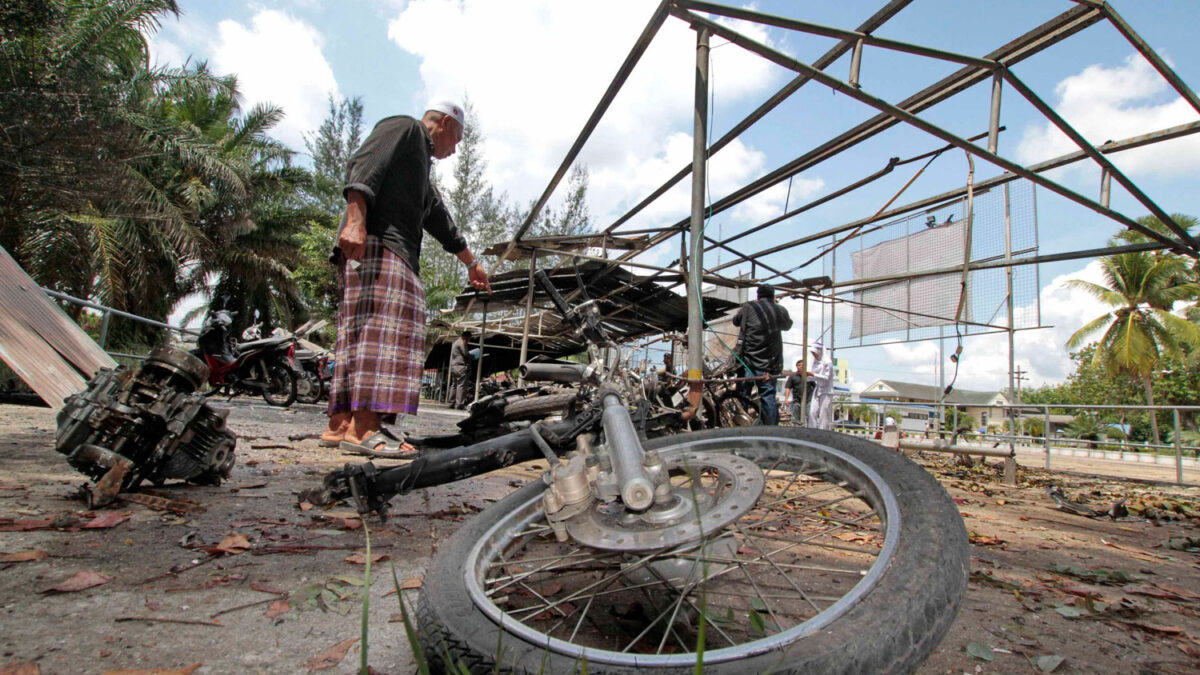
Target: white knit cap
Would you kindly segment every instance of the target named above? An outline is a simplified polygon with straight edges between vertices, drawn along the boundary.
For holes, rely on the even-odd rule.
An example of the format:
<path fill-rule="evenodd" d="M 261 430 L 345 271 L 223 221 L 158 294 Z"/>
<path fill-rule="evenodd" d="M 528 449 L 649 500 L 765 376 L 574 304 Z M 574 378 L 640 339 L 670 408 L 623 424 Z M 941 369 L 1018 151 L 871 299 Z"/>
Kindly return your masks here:
<path fill-rule="evenodd" d="M 818 340 L 811 345 L 810 350 L 813 354 L 817 355 L 818 357 L 822 355 L 823 351 L 823 345 L 822 341 Z"/>
<path fill-rule="evenodd" d="M 465 113 L 463 108 L 456 103 L 448 100 L 437 100 L 429 103 L 426 108 L 427 111 L 436 111 L 450 116 L 456 120 L 459 124 L 465 128 Z"/>

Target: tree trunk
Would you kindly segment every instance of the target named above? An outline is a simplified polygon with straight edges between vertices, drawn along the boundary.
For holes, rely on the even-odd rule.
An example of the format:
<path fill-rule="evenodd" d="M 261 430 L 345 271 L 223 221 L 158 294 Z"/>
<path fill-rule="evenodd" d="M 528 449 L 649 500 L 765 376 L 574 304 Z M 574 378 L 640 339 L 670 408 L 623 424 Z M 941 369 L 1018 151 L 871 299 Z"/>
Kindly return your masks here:
<path fill-rule="evenodd" d="M 1155 445 L 1161 444 L 1160 436 L 1157 422 L 1156 411 L 1150 409 L 1150 422 L 1153 441 Z M 1154 401 L 1152 387 L 1151 376 L 1148 374 L 1143 377 L 1143 384 L 1148 406 L 1154 406 Z"/>

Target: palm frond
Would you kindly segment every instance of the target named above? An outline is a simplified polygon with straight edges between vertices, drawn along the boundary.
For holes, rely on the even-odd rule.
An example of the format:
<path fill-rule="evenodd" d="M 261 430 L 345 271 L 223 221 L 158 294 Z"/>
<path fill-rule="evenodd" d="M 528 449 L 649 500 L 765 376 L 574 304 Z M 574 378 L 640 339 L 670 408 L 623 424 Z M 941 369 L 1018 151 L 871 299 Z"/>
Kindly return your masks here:
<path fill-rule="evenodd" d="M 1090 322 L 1079 329 L 1068 338 L 1066 345 L 1072 349 L 1077 349 L 1088 342 L 1090 337 L 1107 326 L 1113 321 L 1113 315 L 1109 314 L 1105 314 Z"/>
<path fill-rule="evenodd" d="M 1118 292 L 1090 281 L 1075 279 L 1065 281 L 1067 287 L 1087 292 L 1108 305 L 1115 307 L 1119 307 L 1127 304 L 1125 296 Z"/>

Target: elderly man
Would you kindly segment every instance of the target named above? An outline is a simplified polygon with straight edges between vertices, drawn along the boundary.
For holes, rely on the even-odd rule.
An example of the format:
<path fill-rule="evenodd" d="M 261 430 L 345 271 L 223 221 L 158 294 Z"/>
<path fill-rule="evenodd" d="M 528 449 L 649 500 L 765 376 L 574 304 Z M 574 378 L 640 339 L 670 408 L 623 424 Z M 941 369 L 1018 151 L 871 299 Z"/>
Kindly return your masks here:
<path fill-rule="evenodd" d="M 340 268 L 342 293 L 337 322 L 336 357 L 329 408 L 329 423 L 320 440 L 326 447 L 340 444 L 343 451 L 396 453 L 411 449 L 399 435 L 381 427 L 381 416 L 417 412 L 424 358 L 425 298 L 418 271 L 423 232 L 428 232 L 467 267 L 471 287 L 491 292 L 487 273 L 466 245 L 431 180 L 432 160 L 449 158 L 461 140 L 465 122 L 463 108 L 452 101 L 430 103 L 421 119 L 397 115 L 380 121 L 348 162 L 344 194 L 348 203 L 333 258 Z"/>
<path fill-rule="evenodd" d="M 775 294 L 773 286 L 761 285 L 757 291 L 757 300 L 743 304 L 733 318 L 732 324 L 740 328 L 737 351 L 738 356 L 747 371 L 746 376 L 762 378 L 756 382 L 761 401 L 762 423 L 768 425 L 778 425 L 779 416 L 776 395 L 776 377 L 783 371 L 782 348 L 782 331 L 792 328 L 792 321 L 786 309 L 774 301 Z M 745 395 L 750 396 L 750 382 L 746 382 L 742 388 Z"/>
<path fill-rule="evenodd" d="M 810 352 L 812 356 L 812 369 L 807 375 L 815 384 L 809 407 L 809 428 L 832 430 L 832 407 L 833 371 L 831 362 L 823 358 L 823 343 L 819 340 L 812 345 Z"/>

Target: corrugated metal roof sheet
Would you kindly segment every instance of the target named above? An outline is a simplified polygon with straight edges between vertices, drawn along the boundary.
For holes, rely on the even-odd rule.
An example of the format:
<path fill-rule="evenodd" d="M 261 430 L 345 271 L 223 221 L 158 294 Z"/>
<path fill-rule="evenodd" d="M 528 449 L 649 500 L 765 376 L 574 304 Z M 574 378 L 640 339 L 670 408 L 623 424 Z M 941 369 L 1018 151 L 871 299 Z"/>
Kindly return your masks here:
<path fill-rule="evenodd" d="M 83 389 L 86 383 L 100 368 L 115 367 L 116 363 L 56 304 L 46 297 L 38 285 L 12 258 L 4 248 L 0 248 L 0 357 L 52 408 L 59 408 L 66 397 Z"/>

